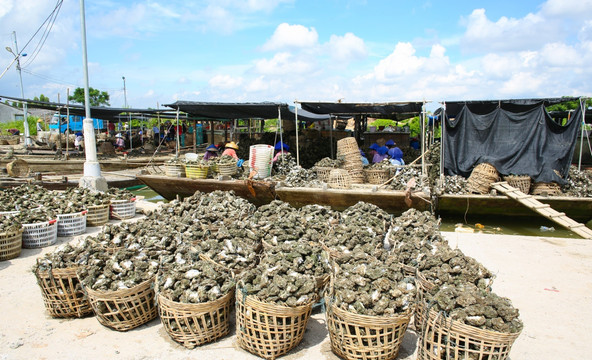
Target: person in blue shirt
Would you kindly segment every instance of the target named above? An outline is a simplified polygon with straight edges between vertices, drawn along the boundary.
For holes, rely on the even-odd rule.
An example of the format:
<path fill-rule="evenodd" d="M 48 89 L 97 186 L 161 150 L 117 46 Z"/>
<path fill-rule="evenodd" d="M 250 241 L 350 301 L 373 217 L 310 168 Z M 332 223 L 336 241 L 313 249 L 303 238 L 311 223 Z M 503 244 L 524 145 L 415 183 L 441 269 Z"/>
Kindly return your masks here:
<path fill-rule="evenodd" d="M 389 161 L 394 165 L 405 165 L 405 163 L 403 159 L 402 158 L 403 154 L 402 150 L 398 147 L 394 147 L 387 152 L 390 157 Z"/>
<path fill-rule="evenodd" d="M 360 150 L 360 154 L 363 166 L 369 165 L 369 162 L 365 155 L 365 154 L 361 148 Z"/>
<path fill-rule="evenodd" d="M 376 154 L 374 155 L 372 163 L 378 163 L 382 161 L 383 160 L 388 158 L 387 151 L 388 153 L 388 149 L 386 146 L 383 146 L 379 147 Z"/>

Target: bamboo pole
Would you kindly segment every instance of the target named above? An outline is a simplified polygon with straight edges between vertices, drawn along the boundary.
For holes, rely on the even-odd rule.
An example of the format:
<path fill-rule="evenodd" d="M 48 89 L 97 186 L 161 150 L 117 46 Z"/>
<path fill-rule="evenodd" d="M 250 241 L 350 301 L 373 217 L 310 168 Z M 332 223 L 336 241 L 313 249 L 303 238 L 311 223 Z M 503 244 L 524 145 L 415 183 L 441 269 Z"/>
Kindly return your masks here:
<path fill-rule="evenodd" d="M 411 166 L 415 164 L 418 160 L 422 159 L 422 162 L 424 157 L 424 156 L 428 154 L 430 151 L 430 149 L 428 149 L 421 155 L 413 161 L 407 165 L 404 166 Z M 379 185 L 379 187 L 382 187 L 386 185 L 393 180 L 398 176 L 399 172 L 396 172 L 394 176 L 389 179 L 385 182 Z M 422 164 L 422 168 L 424 166 L 423 162 Z"/>

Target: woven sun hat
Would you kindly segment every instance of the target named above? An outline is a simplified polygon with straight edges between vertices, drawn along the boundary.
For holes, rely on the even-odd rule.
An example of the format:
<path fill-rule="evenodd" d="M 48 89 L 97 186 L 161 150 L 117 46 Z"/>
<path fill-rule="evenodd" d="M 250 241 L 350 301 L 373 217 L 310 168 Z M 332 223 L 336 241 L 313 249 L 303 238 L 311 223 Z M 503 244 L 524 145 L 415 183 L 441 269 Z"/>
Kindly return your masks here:
<path fill-rule="evenodd" d="M 234 141 L 230 141 L 232 142 L 227 143 L 225 147 L 227 148 L 231 148 L 237 150 L 238 150 L 238 146 Z"/>

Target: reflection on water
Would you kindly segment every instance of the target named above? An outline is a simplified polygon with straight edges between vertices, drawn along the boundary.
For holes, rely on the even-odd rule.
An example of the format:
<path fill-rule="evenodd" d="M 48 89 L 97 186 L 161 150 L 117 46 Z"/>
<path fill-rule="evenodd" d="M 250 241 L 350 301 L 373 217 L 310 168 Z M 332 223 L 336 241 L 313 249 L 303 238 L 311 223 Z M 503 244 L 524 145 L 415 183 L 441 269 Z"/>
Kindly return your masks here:
<path fill-rule="evenodd" d="M 441 227 L 441 231 L 454 232 L 454 231 L 467 232 L 513 235 L 538 236 L 544 236 L 568 238 L 580 238 L 578 235 L 542 217 L 480 217 L 468 216 L 466 220 L 461 216 L 457 217 L 447 217 L 442 219 Z M 144 196 L 145 200 L 156 203 L 160 201 L 167 202 L 167 200 L 148 187 L 131 191 L 136 195 Z M 463 226 L 457 229 L 459 224 Z"/>

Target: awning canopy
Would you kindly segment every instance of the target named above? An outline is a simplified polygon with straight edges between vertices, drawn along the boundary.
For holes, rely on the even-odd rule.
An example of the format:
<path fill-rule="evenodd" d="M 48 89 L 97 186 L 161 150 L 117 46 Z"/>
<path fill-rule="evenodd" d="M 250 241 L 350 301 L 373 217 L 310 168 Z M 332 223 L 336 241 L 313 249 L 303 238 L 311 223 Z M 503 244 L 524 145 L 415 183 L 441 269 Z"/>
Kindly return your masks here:
<path fill-rule="evenodd" d="M 278 119 L 280 112 L 282 120 L 295 120 L 295 114 L 296 110 L 294 106 L 289 106 L 284 103 L 265 102 L 255 103 L 230 103 L 210 102 L 178 101 L 172 104 L 166 104 L 165 106 L 185 112 L 192 116 L 224 121 L 230 119 Z M 298 117 L 299 121 L 319 121 L 329 119 L 330 115 L 326 114 L 312 113 L 298 108 Z"/>
<path fill-rule="evenodd" d="M 347 115 L 347 116 L 364 115 L 375 117 L 392 119 L 397 120 L 402 120 L 413 117 L 418 116 L 422 110 L 423 102 L 400 102 L 378 103 L 351 103 L 329 102 L 300 102 L 302 109 L 315 113 L 320 114 Z"/>
<path fill-rule="evenodd" d="M 91 117 L 113 122 L 123 120 L 128 117 L 127 113 L 141 115 L 147 117 L 156 117 L 158 113 L 162 116 L 163 113 L 170 112 L 168 109 L 164 110 L 132 108 L 123 108 L 99 107 L 91 106 L 90 109 L 91 113 Z M 8 99 L 24 103 L 26 102 L 28 107 L 33 108 L 51 110 L 65 115 L 68 107 L 69 115 L 76 115 L 85 116 L 85 109 L 84 105 L 74 104 L 68 104 L 52 102 L 43 102 L 19 98 L 0 95 L 0 99 Z"/>

